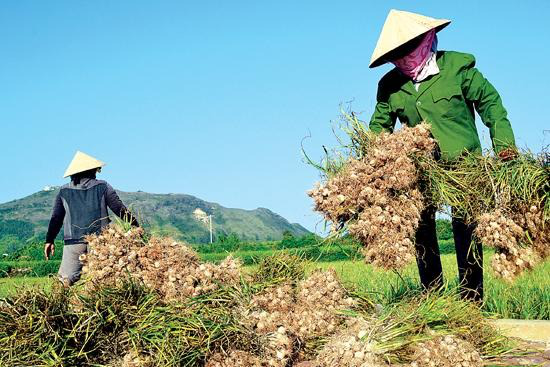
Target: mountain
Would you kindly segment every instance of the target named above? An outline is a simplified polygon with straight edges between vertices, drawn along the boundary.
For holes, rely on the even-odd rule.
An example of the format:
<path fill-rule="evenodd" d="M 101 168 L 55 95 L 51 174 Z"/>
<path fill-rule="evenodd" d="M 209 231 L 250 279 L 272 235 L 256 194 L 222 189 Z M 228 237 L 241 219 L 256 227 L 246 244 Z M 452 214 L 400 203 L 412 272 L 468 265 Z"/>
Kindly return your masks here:
<path fill-rule="evenodd" d="M 171 236 L 175 238 L 193 243 L 204 243 L 209 241 L 209 233 L 208 226 L 193 217 L 193 212 L 198 208 L 213 218 L 213 229 L 216 236 L 235 234 L 243 240 L 263 241 L 281 239 L 284 232 L 288 231 L 298 236 L 311 233 L 299 224 L 290 223 L 284 218 L 266 208 L 260 208 L 253 210 L 226 208 L 218 204 L 205 201 L 190 195 L 180 194 L 156 194 L 141 192 L 118 192 L 122 200 L 137 216 L 140 222 L 154 233 Z M 42 238 L 46 232 L 54 201 L 59 189 L 47 187 L 43 190 L 24 198 L 0 204 L 0 242 L 23 240 L 35 236 Z"/>

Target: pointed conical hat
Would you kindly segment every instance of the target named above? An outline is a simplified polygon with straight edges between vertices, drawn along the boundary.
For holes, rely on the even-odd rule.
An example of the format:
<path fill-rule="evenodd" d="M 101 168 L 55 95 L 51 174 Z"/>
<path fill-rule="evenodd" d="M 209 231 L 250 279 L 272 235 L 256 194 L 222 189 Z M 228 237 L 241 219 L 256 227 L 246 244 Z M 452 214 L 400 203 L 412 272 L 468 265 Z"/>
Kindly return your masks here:
<path fill-rule="evenodd" d="M 437 32 L 446 26 L 452 21 L 444 19 L 437 19 L 410 12 L 402 11 L 391 9 L 386 19 L 381 33 L 374 51 L 372 55 L 369 67 L 372 68 L 381 65 L 385 63 L 384 57 L 385 55 L 415 38 L 433 29 Z"/>
<path fill-rule="evenodd" d="M 65 178 L 72 175 L 96 168 L 104 167 L 105 163 L 98 160 L 91 156 L 79 151 L 77 151 L 71 162 L 65 172 L 64 176 Z"/>

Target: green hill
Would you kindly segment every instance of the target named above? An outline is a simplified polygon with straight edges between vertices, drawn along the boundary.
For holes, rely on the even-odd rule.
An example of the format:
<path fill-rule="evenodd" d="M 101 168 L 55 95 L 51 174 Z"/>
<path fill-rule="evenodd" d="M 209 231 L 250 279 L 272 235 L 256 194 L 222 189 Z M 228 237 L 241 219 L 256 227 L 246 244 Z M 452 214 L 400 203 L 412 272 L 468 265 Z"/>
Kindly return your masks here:
<path fill-rule="evenodd" d="M 287 231 L 297 236 L 309 233 L 307 229 L 298 224 L 289 223 L 286 219 L 268 209 L 260 208 L 253 210 L 226 208 L 218 204 L 205 201 L 190 195 L 180 194 L 154 194 L 142 192 L 118 192 L 124 203 L 130 207 L 144 225 L 154 233 L 173 236 L 175 238 L 194 243 L 204 243 L 209 241 L 209 232 L 206 225 L 194 218 L 193 211 L 198 208 L 212 216 L 215 236 L 235 234 L 242 240 L 257 241 L 282 239 L 283 233 Z M 46 231 L 55 197 L 59 189 L 48 191 L 41 191 L 24 198 L 0 204 L 0 252 L 11 252 L 22 246 L 24 241 L 34 236 L 43 239 Z"/>

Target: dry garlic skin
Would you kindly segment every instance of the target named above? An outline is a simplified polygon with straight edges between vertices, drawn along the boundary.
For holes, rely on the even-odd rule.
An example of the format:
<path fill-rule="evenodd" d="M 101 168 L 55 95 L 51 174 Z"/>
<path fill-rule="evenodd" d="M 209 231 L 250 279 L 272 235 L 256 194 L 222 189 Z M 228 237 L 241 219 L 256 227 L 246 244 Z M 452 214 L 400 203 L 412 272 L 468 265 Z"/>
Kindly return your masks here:
<path fill-rule="evenodd" d="M 88 237 L 89 248 L 88 253 L 84 259 L 83 275 L 89 281 L 88 286 L 120 284 L 130 277 L 141 282 L 161 295 L 168 300 L 182 300 L 216 290 L 220 284 L 237 284 L 241 276 L 241 262 L 229 256 L 218 265 L 207 263 L 201 263 L 196 252 L 183 243 L 167 238 L 152 237 L 146 243 L 142 237 L 144 231 L 140 228 L 132 228 L 128 232 L 119 227 L 113 226 L 98 235 Z"/>
<path fill-rule="evenodd" d="M 495 253 L 492 257 L 491 266 L 495 275 L 504 280 L 510 282 L 525 271 L 531 269 L 550 254 L 550 226 L 544 221 L 542 211 L 535 205 L 531 205 L 515 212 L 505 211 L 498 208 L 486 213 L 481 214 L 478 218 L 475 236 L 482 243 L 495 249 Z"/>
<path fill-rule="evenodd" d="M 394 134 L 382 133 L 372 140 L 361 158 L 350 157 L 339 172 L 322 183 L 318 183 L 307 193 L 314 201 L 315 210 L 319 212 L 336 228 L 345 225 L 349 233 L 364 245 L 363 253 L 367 262 L 386 269 L 399 269 L 412 262 L 416 256 L 413 241 L 419 222 L 421 213 L 425 206 L 425 200 L 419 189 L 419 173 L 414 157 L 432 157 L 436 144 L 432 138 L 427 123 L 410 128 L 406 126 Z"/>

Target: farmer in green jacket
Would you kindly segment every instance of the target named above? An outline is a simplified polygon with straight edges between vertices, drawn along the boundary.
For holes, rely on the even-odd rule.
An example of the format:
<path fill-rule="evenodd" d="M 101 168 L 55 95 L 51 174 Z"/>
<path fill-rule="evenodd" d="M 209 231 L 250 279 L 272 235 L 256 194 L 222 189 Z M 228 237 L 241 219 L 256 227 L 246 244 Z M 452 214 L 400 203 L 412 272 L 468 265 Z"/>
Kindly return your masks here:
<path fill-rule="evenodd" d="M 370 121 L 370 129 L 376 132 L 386 131 L 392 132 L 398 119 L 403 124 L 414 126 L 424 121 L 430 123 L 432 133 L 439 145 L 440 159 L 449 162 L 458 159 L 466 152 L 481 152 L 481 146 L 475 124 L 475 110 L 480 115 L 483 122 L 489 129 L 494 151 L 503 159 L 511 159 L 515 154 L 515 142 L 512 129 L 498 92 L 475 66 L 474 55 L 450 51 L 437 51 L 437 32 L 450 24 L 449 20 L 431 18 L 409 12 L 390 10 L 370 62 L 371 68 L 390 62 L 396 66 L 379 81 L 375 110 Z M 473 224 L 467 224 L 460 218 L 453 218 L 452 224 L 458 264 L 459 280 L 466 298 L 481 302 L 483 298 L 483 274 L 481 244 L 472 242 Z M 431 207 L 423 212 L 416 238 L 417 263 L 422 284 L 425 288 L 443 285 L 442 269 L 436 234 L 435 208 Z"/>

